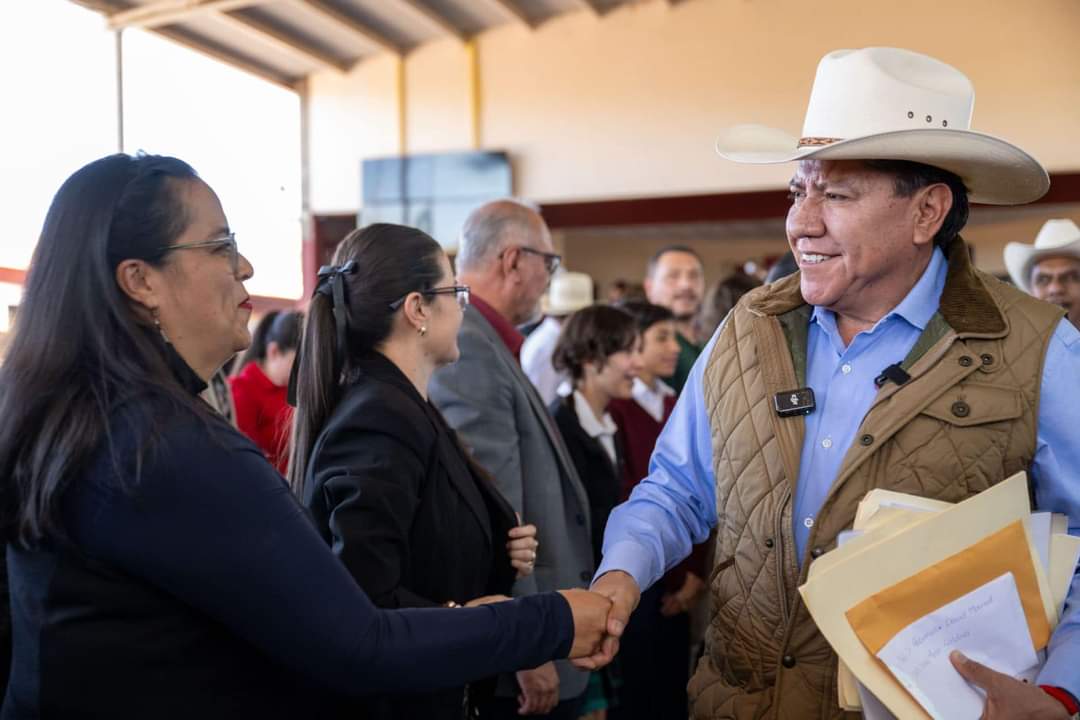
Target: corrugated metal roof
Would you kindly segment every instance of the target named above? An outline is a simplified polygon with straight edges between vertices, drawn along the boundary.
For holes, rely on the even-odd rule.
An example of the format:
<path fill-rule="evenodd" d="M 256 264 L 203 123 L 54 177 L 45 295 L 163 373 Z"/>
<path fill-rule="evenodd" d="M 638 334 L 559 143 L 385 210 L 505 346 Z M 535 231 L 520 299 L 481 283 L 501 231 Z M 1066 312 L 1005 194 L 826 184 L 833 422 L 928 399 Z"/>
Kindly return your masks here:
<path fill-rule="evenodd" d="M 404 54 L 425 43 L 453 36 L 463 41 L 482 31 L 508 23 L 518 23 L 534 28 L 554 17 L 569 12 L 591 12 L 598 15 L 641 0 L 71 0 L 104 15 L 111 29 L 136 27 L 148 29 L 283 86 L 291 87 L 311 73 L 329 69 L 345 72 L 357 62 L 382 53 Z"/>

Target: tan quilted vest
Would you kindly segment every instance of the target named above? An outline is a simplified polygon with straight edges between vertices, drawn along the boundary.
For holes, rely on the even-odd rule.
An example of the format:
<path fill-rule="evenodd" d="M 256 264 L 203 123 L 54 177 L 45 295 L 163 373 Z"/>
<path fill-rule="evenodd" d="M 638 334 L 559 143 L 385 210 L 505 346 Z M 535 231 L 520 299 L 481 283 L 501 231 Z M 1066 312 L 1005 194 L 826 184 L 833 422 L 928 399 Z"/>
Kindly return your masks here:
<path fill-rule="evenodd" d="M 812 529 L 801 571 L 795 553 L 791 512 L 804 431 L 802 417 L 779 418 L 772 408 L 773 395 L 804 385 L 808 323 L 811 310 L 802 299 L 797 275 L 749 293 L 730 314 L 705 368 L 703 391 L 711 426 L 718 516 L 715 566 L 710 580 L 714 611 L 707 637 L 707 651 L 689 685 L 693 718 L 842 718 L 836 690 L 836 657 L 815 626 L 797 592 L 812 559 L 835 547 L 837 534 L 851 526 L 858 501 L 871 489 L 883 488 L 956 503 L 1029 466 L 1035 451 L 1038 397 L 1046 346 L 1063 313 L 1059 308 L 1035 300 L 971 267 L 966 247 L 958 240 L 948 249 L 949 269 L 940 307 L 904 364 L 912 379 L 902 386 L 888 383 L 878 393 L 854 439 Z"/>

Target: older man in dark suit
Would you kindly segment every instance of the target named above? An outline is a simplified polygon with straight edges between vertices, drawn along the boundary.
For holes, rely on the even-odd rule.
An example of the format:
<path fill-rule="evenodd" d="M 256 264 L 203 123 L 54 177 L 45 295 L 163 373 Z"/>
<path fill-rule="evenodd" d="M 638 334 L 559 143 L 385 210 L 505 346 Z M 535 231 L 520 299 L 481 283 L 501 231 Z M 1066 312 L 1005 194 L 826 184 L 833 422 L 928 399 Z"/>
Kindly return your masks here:
<path fill-rule="evenodd" d="M 539 300 L 559 262 L 546 225 L 536 212 L 518 202 L 504 200 L 486 204 L 472 213 L 464 225 L 457 261 L 459 282 L 470 286 L 473 294 L 458 337 L 461 360 L 435 372 L 429 387 L 430 397 L 463 439 L 478 462 L 492 473 L 498 486 L 525 522 L 537 525 L 539 545 L 534 575 L 517 582 L 514 595 L 526 595 L 541 591 L 588 586 L 594 566 L 591 549 L 588 499 L 560 436 L 543 403 L 520 367 L 518 354 L 524 338 L 515 327 L 536 315 Z M 565 662 L 556 662 L 500 679 L 497 697 L 485 716 L 512 718 L 521 713 L 574 720 L 587 682 L 587 675 Z"/>

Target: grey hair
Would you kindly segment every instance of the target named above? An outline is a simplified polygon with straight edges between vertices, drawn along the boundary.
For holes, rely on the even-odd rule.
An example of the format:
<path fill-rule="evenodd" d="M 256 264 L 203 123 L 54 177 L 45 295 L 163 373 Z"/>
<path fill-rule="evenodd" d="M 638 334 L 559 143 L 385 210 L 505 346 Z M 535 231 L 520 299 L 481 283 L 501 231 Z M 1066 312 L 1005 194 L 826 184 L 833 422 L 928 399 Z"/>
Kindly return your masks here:
<path fill-rule="evenodd" d="M 535 230 L 539 217 L 536 205 L 520 200 L 508 198 L 487 203 L 474 210 L 467 218 L 462 228 L 456 260 L 457 271 L 478 270 L 491 261 L 507 246 L 513 237 L 526 237 Z"/>

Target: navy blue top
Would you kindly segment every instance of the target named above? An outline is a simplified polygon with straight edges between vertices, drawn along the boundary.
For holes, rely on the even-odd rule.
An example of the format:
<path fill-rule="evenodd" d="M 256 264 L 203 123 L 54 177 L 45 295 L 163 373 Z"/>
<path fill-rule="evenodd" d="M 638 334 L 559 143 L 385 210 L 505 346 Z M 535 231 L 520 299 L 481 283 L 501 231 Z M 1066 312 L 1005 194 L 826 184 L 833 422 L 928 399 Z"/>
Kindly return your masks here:
<path fill-rule="evenodd" d="M 567 601 L 554 592 L 474 609 L 377 610 L 323 541 L 285 483 L 253 443 L 219 419 L 142 396 L 114 413 L 112 453 L 106 444 L 61 497 L 69 539 L 31 550 L 12 546 L 8 551 L 14 642 L 13 670 L 1 717 L 256 717 L 320 717 L 326 691 L 351 693 L 433 690 L 567 656 L 573 637 L 573 621 Z M 143 460 L 140 480 L 134 480 L 136 440 L 146 437 L 154 416 L 165 419 L 162 433 Z"/>

